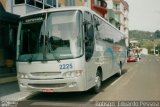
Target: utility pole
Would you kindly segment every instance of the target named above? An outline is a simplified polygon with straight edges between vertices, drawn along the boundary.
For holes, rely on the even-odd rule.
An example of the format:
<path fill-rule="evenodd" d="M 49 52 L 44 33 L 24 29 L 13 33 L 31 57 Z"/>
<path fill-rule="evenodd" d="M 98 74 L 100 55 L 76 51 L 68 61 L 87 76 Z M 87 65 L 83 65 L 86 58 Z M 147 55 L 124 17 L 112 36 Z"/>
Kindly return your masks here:
<path fill-rule="evenodd" d="M 156 35 L 152 34 L 149 36 L 151 36 L 151 40 L 153 43 L 153 53 L 155 56 L 155 42 L 154 38 L 155 40 L 154 36 Z"/>

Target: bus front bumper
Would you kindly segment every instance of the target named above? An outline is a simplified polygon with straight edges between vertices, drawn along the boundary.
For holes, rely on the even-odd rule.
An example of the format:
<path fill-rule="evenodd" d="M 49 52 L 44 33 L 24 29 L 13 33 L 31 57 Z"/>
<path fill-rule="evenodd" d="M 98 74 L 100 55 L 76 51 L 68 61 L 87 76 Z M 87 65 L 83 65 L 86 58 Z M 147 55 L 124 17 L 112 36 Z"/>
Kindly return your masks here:
<path fill-rule="evenodd" d="M 37 80 L 23 79 L 19 79 L 19 86 L 21 91 L 32 91 L 47 92 L 70 92 L 81 91 L 85 91 L 86 89 L 85 85 L 86 87 L 85 81 L 84 79 L 74 78 L 70 78 L 66 79 L 58 79 L 42 80 Z"/>

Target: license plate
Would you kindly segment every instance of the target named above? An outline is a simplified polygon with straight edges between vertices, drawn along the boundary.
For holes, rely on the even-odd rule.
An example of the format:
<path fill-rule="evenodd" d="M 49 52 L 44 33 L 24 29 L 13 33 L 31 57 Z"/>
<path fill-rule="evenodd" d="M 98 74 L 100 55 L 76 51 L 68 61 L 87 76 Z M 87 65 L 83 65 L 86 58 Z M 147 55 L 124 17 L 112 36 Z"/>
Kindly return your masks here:
<path fill-rule="evenodd" d="M 42 92 L 54 92 L 53 89 L 42 89 Z"/>

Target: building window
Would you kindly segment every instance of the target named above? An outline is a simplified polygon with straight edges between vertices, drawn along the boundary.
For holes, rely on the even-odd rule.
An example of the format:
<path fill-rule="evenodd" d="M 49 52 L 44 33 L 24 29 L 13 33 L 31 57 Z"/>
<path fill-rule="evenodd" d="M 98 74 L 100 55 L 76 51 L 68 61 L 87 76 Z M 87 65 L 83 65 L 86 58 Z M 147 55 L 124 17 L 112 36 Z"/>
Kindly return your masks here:
<path fill-rule="evenodd" d="M 120 10 L 120 5 L 119 4 L 115 4 L 115 8 L 116 10 Z"/>
<path fill-rule="evenodd" d="M 43 3 L 37 2 L 36 3 L 36 7 L 41 8 L 43 8 Z"/>
<path fill-rule="evenodd" d="M 66 0 L 66 6 L 75 6 L 75 0 Z"/>
<path fill-rule="evenodd" d="M 30 5 L 35 6 L 35 0 L 26 0 L 26 3 Z"/>
<path fill-rule="evenodd" d="M 53 3 L 52 2 L 56 0 L 47 0 L 47 4 L 53 6 Z"/>
<path fill-rule="evenodd" d="M 94 4 L 100 6 L 101 3 L 100 0 L 94 0 Z"/>
<path fill-rule="evenodd" d="M 53 4 L 51 5 L 54 7 L 56 7 L 56 0 L 52 0 Z"/>
<path fill-rule="evenodd" d="M 17 4 L 21 4 L 25 3 L 25 0 L 14 0 L 14 3 Z"/>

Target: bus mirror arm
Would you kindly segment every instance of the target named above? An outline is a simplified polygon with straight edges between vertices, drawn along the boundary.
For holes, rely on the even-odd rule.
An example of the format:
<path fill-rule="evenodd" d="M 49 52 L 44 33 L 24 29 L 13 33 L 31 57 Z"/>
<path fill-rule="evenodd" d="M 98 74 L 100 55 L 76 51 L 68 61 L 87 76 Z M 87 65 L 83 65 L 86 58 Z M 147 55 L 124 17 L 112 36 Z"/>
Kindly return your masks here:
<path fill-rule="evenodd" d="M 84 21 L 83 24 L 84 28 L 84 32 L 87 32 L 86 28 L 87 30 L 87 21 Z"/>
<path fill-rule="evenodd" d="M 85 26 L 86 26 L 90 24 L 92 25 L 92 23 L 88 21 L 84 21 L 83 24 Z"/>
<path fill-rule="evenodd" d="M 96 30 L 98 31 L 98 26 L 100 26 L 100 24 L 98 20 L 96 20 L 95 23 Z"/>

